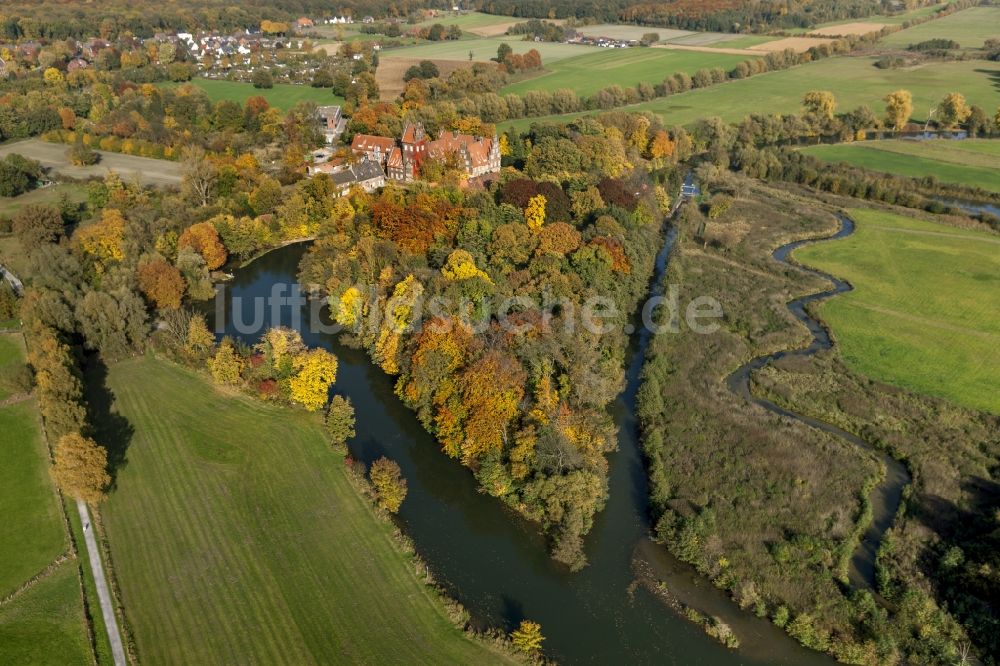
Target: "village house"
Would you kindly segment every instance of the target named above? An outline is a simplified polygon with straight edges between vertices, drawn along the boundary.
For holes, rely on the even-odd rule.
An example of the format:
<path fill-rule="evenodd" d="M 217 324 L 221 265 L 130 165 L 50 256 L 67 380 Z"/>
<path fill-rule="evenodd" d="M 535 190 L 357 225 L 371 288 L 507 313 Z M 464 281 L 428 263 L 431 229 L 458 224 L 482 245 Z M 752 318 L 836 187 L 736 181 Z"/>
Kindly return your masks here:
<path fill-rule="evenodd" d="M 300 30 L 308 29 L 314 27 L 314 21 L 307 17 L 299 17 L 295 22 L 295 27 Z"/>
<path fill-rule="evenodd" d="M 77 71 L 88 68 L 90 64 L 82 58 L 77 57 L 69 61 L 67 65 L 67 71 L 71 73 Z"/>

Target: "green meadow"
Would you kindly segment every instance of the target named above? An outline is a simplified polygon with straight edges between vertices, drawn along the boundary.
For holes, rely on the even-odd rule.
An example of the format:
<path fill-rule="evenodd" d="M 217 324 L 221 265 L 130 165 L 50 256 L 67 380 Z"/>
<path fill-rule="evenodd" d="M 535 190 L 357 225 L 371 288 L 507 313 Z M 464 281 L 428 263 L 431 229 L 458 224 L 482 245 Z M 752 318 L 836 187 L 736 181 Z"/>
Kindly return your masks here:
<path fill-rule="evenodd" d="M 87 200 L 87 188 L 85 184 L 75 183 L 61 183 L 42 188 L 36 189 L 15 197 L 0 197 L 0 216 L 6 216 L 13 217 L 23 206 L 31 204 L 43 204 L 56 205 L 64 194 L 69 200 L 79 203 Z"/>
<path fill-rule="evenodd" d="M 882 42 L 887 45 L 903 47 L 931 39 L 942 38 L 954 40 L 966 48 L 981 48 L 987 38 L 1000 38 L 1000 7 L 974 7 L 960 11 L 948 16 L 923 23 L 888 35 Z"/>
<path fill-rule="evenodd" d="M 827 161 L 844 162 L 882 172 L 914 177 L 934 176 L 941 182 L 977 187 L 1000 193 L 1000 141 L 982 139 L 961 141 L 943 140 L 925 141 L 885 140 L 835 145 L 812 146 L 802 150 L 806 153 Z"/>
<path fill-rule="evenodd" d="M 5 517 L 0 523 L 0 600 L 43 572 L 69 549 L 57 499 L 48 472 L 48 453 L 42 437 L 34 399 L 19 400 L 14 396 L 14 401 L 0 407 L 0 513 Z M 91 664 L 93 657 L 88 638 L 76 562 L 68 559 L 52 569 L 10 601 L 0 606 L 0 664 Z M 12 398 L 11 375 L 24 365 L 23 343 L 19 334 L 2 334 L 0 338 L 0 401 Z"/>
<path fill-rule="evenodd" d="M 202 375 L 147 356 L 112 366 L 107 383 L 115 398 L 112 411 L 134 430 L 126 452 L 128 463 L 118 472 L 117 484 L 102 509 L 125 612 L 141 656 L 145 663 L 503 663 L 504 657 L 475 642 L 453 626 L 433 592 L 423 585 L 394 542 L 390 526 L 379 520 L 348 479 L 343 456 L 329 449 L 317 416 L 269 404 L 212 386 Z"/>
<path fill-rule="evenodd" d="M 601 51 L 600 47 L 560 43 L 525 41 L 518 36 L 432 42 L 426 42 L 417 46 L 388 49 L 381 52 L 386 56 L 428 59 L 470 60 L 469 55 L 472 51 L 472 60 L 483 61 L 496 57 L 497 50 L 501 43 L 507 43 L 515 53 L 521 54 L 533 49 L 539 52 L 545 66 L 564 59 Z"/>
<path fill-rule="evenodd" d="M 249 97 L 260 96 L 267 100 L 270 105 L 287 111 L 302 101 L 314 102 L 318 105 L 343 104 L 343 98 L 333 95 L 329 88 L 314 88 L 308 85 L 276 84 L 270 89 L 256 88 L 250 83 L 199 78 L 194 78 L 191 83 L 204 90 L 213 103 L 225 100 L 234 101 L 242 105 Z"/>
<path fill-rule="evenodd" d="M 858 225 L 855 234 L 837 241 L 806 246 L 794 252 L 796 260 L 848 280 L 856 289 L 820 304 L 820 315 L 830 326 L 844 360 L 859 373 L 908 389 L 944 398 L 965 406 L 1000 415 L 1000 355 L 996 354 L 1000 344 L 1000 236 L 942 225 L 884 212 L 858 209 L 849 212 Z"/>
<path fill-rule="evenodd" d="M 76 562 L 69 560 L 56 567 L 51 573 L 10 603 L 0 606 L 0 662 L 7 665 L 56 666 L 89 666 L 95 661 L 85 626 Z"/>
<path fill-rule="evenodd" d="M 604 49 L 561 60 L 546 66 L 542 73 L 504 87 L 501 92 L 521 95 L 530 90 L 570 89 L 581 95 L 588 95 L 611 85 L 634 86 L 642 82 L 654 84 L 677 72 L 692 74 L 700 69 L 719 67 L 728 70 L 749 57 L 736 55 L 650 48 L 631 48 L 627 49 Z"/>
<path fill-rule="evenodd" d="M 928 110 L 936 106 L 947 92 L 955 91 L 963 93 L 969 102 L 988 110 L 1000 107 L 1000 63 L 980 60 L 936 62 L 905 69 L 879 69 L 874 66 L 875 57 L 835 57 L 783 70 L 674 95 L 626 107 L 625 110 L 650 112 L 659 115 L 667 125 L 687 125 L 705 117 L 718 116 L 727 121 L 737 121 L 752 113 L 800 113 L 802 96 L 810 90 L 829 90 L 836 95 L 838 110 L 849 110 L 864 104 L 879 114 L 884 111 L 884 96 L 897 89 L 908 89 L 914 97 L 914 119 L 924 120 Z M 560 122 L 593 112 L 520 119 L 501 124 L 501 128 L 527 129 L 533 122 Z"/>
<path fill-rule="evenodd" d="M 504 26 L 512 23 L 525 21 L 525 18 L 521 18 L 476 12 L 463 12 L 458 14 L 451 12 L 438 12 L 437 16 L 429 18 L 415 25 L 426 26 L 437 24 L 448 26 L 455 25 L 466 31 L 474 30 L 479 31 L 497 26 Z M 411 26 L 405 24 L 400 26 L 405 33 Z"/>

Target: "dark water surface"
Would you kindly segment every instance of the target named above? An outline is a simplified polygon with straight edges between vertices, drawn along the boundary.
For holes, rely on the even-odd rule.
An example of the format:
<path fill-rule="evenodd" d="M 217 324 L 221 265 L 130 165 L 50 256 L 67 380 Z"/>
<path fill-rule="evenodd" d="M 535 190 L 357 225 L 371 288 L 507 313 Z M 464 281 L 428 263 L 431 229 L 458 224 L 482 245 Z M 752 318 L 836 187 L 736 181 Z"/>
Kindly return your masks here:
<path fill-rule="evenodd" d="M 398 461 L 410 487 L 400 515 L 405 530 L 438 579 L 472 614 L 476 625 L 512 630 L 524 617 L 541 623 L 546 655 L 566 664 L 830 664 L 829 658 L 806 650 L 764 620 L 755 623 L 752 635 L 740 634 L 745 647 L 734 653 L 714 641 L 635 582 L 631 564 L 634 553 L 648 538 L 647 483 L 633 410 L 648 334 L 633 334 L 625 388 L 611 407 L 619 430 L 619 451 L 610 456 L 610 497 L 586 541 L 590 566 L 574 575 L 550 560 L 537 526 L 523 520 L 495 499 L 479 492 L 471 472 L 447 456 L 393 392 L 394 380 L 372 364 L 364 352 L 339 346 L 335 335 L 318 333 L 298 325 L 306 344 L 335 351 L 340 361 L 335 391 L 351 398 L 356 410 L 358 436 L 349 444 L 352 455 L 368 463 L 383 454 Z M 252 322 L 254 297 L 269 297 L 274 285 L 295 284 L 298 264 L 307 247 L 300 245 L 275 250 L 240 270 L 226 288 L 225 333 L 252 344 L 260 335 L 237 335 L 232 308 Z M 694 575 L 659 547 L 653 567 L 658 573 L 686 576 L 686 583 L 698 585 Z M 704 583 L 706 608 L 742 615 L 719 591 Z M 276 313 L 265 308 L 263 327 L 293 324 L 293 312 L 287 307 Z M 657 258 L 655 285 L 662 276 L 675 235 L 671 229 Z M 216 315 L 209 314 L 210 326 L 215 326 Z"/>

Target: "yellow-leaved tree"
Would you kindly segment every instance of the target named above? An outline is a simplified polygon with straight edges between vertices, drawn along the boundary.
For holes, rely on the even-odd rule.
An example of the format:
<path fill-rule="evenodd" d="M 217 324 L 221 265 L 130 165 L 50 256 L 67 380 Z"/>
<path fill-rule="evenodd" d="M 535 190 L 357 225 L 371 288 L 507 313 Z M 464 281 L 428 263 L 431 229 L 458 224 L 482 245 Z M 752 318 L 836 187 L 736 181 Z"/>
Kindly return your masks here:
<path fill-rule="evenodd" d="M 904 89 L 900 89 L 889 94 L 885 97 L 886 107 L 886 121 L 888 125 L 897 131 L 901 130 L 909 120 L 913 110 L 912 96 L 910 92 Z"/>
<path fill-rule="evenodd" d="M 548 199 L 543 195 L 539 194 L 530 198 L 525 209 L 525 220 L 529 228 L 537 233 L 542 227 L 545 221 L 545 207 Z"/>
<path fill-rule="evenodd" d="M 541 649 L 541 645 L 544 640 L 540 625 L 535 622 L 527 620 L 522 620 L 518 629 L 511 634 L 512 642 L 517 649 L 528 654 L 537 654 Z"/>
<path fill-rule="evenodd" d="M 361 317 L 363 301 L 361 290 L 354 286 L 347 288 L 338 301 L 338 307 L 336 317 L 337 323 L 343 326 L 351 328 L 356 327 Z"/>
<path fill-rule="evenodd" d="M 214 356 L 208 359 L 207 365 L 214 380 L 219 384 L 236 385 L 240 380 L 244 362 L 241 356 L 237 353 L 232 341 L 229 337 L 222 339 Z"/>
<path fill-rule="evenodd" d="M 399 374 L 399 345 L 402 334 L 411 328 L 414 318 L 414 310 L 423 294 L 424 286 L 411 274 L 395 285 L 392 296 L 385 305 L 386 314 L 376 344 L 374 357 L 386 373 Z"/>
<path fill-rule="evenodd" d="M 394 461 L 383 456 L 372 463 L 369 475 L 379 506 L 392 513 L 397 513 L 408 491 L 407 483 L 401 472 L 399 465 Z"/>
<path fill-rule="evenodd" d="M 107 451 L 93 440 L 76 433 L 69 433 L 59 439 L 54 450 L 51 473 L 57 484 L 63 492 L 77 499 L 81 499 L 90 504 L 96 504 L 103 498 L 105 489 L 111 481 L 107 471 Z"/>
<path fill-rule="evenodd" d="M 325 406 L 327 402 L 329 389 L 335 382 L 338 365 L 337 357 L 324 349 L 316 348 L 299 354 L 292 360 L 292 365 L 298 372 L 290 379 L 289 386 L 292 400 L 301 404 L 309 411 L 315 411 Z"/>
<path fill-rule="evenodd" d="M 87 255 L 93 259 L 99 269 L 103 271 L 112 262 L 121 261 L 124 257 L 125 218 L 119 210 L 112 208 L 104 208 L 100 221 L 78 228 L 72 239 L 83 251 Z"/>
<path fill-rule="evenodd" d="M 488 274 L 476 266 L 474 259 L 470 253 L 463 249 L 456 249 L 449 255 L 447 260 L 441 271 L 445 278 L 452 281 L 461 281 L 473 278 L 478 277 L 490 284 L 494 284 Z"/>

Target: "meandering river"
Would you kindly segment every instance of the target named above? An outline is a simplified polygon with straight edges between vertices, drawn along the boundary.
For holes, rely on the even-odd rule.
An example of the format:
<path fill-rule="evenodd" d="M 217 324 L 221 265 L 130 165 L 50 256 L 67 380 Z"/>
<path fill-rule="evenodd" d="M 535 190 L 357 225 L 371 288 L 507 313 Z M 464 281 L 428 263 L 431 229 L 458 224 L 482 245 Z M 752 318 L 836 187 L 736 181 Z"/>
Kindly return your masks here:
<path fill-rule="evenodd" d="M 725 596 L 659 547 L 650 547 L 646 479 L 634 413 L 634 403 L 649 334 L 640 326 L 631 341 L 625 388 L 611 407 L 619 430 L 619 450 L 610 456 L 610 497 L 585 542 L 590 566 L 574 575 L 549 559 L 539 529 L 505 508 L 499 501 L 479 492 L 471 472 L 446 456 L 409 410 L 393 394 L 393 379 L 374 366 L 363 352 L 339 346 L 336 337 L 298 326 L 306 343 L 335 351 L 340 361 L 336 391 L 351 398 L 356 410 L 358 436 L 349 444 L 352 455 L 369 463 L 383 454 L 399 462 L 410 489 L 399 516 L 404 528 L 438 579 L 471 613 L 477 626 L 511 629 L 524 617 L 541 623 L 546 654 L 564 664 L 601 663 L 714 664 L 831 664 L 830 658 L 804 649 L 767 621 L 739 611 Z M 254 319 L 253 300 L 270 296 L 274 286 L 295 284 L 298 264 L 307 247 L 300 245 L 277 249 L 236 272 L 235 278 L 226 285 L 226 308 L 221 330 L 252 344 L 259 335 L 239 335 L 234 324 L 234 313 L 248 323 Z M 738 651 L 727 650 L 634 581 L 633 559 L 642 556 L 656 574 L 689 599 L 698 594 L 697 608 L 730 622 L 744 643 Z M 263 328 L 310 320 L 287 307 L 264 313 Z M 664 273 L 675 234 L 669 229 L 655 263 L 654 290 Z"/>
<path fill-rule="evenodd" d="M 886 531 L 891 527 L 905 488 L 911 482 L 911 476 L 904 465 L 857 436 L 831 424 L 787 410 L 765 399 L 753 395 L 750 390 L 750 377 L 752 372 L 786 356 L 807 356 L 832 348 L 832 339 L 826 327 L 807 312 L 809 305 L 852 290 L 849 283 L 827 273 L 790 262 L 789 257 L 794 250 L 808 243 L 841 239 L 854 232 L 855 225 L 852 219 L 840 215 L 840 229 L 832 236 L 820 239 L 806 239 L 786 244 L 773 251 L 772 256 L 777 261 L 822 278 L 832 283 L 831 289 L 794 299 L 787 304 L 789 311 L 801 322 L 807 326 L 814 339 L 803 349 L 781 351 L 755 358 L 734 371 L 727 379 L 727 384 L 733 392 L 771 412 L 794 419 L 843 439 L 859 449 L 876 457 L 885 466 L 885 475 L 869 496 L 873 517 L 851 559 L 848 576 L 853 588 L 870 589 L 875 586 L 875 562 L 879 545 Z"/>

